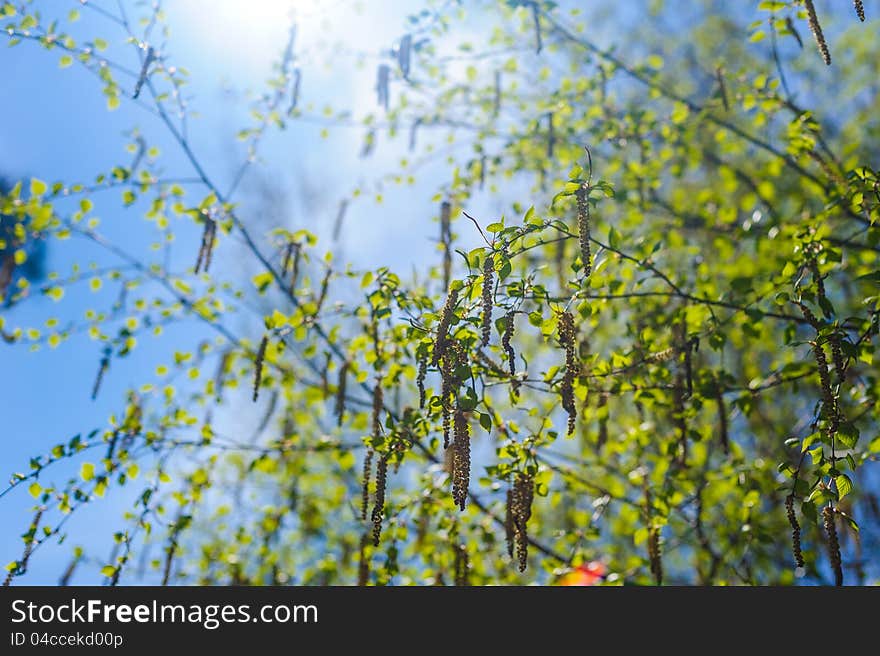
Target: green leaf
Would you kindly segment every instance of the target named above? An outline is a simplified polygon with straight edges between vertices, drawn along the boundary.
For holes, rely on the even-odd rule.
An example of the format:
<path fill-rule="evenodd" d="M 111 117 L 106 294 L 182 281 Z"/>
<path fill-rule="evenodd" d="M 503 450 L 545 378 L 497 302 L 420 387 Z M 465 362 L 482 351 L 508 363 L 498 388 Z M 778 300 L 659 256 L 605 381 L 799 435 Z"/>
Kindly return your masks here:
<path fill-rule="evenodd" d="M 583 183 L 579 181 L 568 181 L 564 186 L 562 192 L 560 192 L 560 195 L 572 195 L 580 189 Z"/>
<path fill-rule="evenodd" d="M 690 113 L 688 106 L 682 102 L 676 102 L 670 117 L 673 123 L 678 124 L 684 123 L 687 119 Z"/>
<path fill-rule="evenodd" d="M 876 283 L 880 284 L 880 270 L 866 274 L 862 275 L 856 278 L 858 280 L 862 280 Z"/>
<path fill-rule="evenodd" d="M 846 448 L 851 449 L 855 447 L 859 439 L 860 435 L 859 431 L 851 422 L 845 421 L 840 423 L 840 426 L 837 435 L 838 442 Z"/>
<path fill-rule="evenodd" d="M 609 230 L 609 234 L 608 238 L 609 242 L 609 246 L 613 249 L 617 250 L 619 245 L 619 240 L 620 238 L 619 233 L 612 226 Z"/>
<path fill-rule="evenodd" d="M 524 216 L 523 222 L 527 225 L 542 225 L 542 219 L 536 215 L 534 206 L 530 206 Z"/>
<path fill-rule="evenodd" d="M 651 68 L 658 70 L 662 68 L 664 64 L 664 59 L 660 56 L 655 54 L 649 56 L 646 60 L 646 64 Z"/>
<path fill-rule="evenodd" d="M 35 481 L 28 487 L 28 491 L 31 496 L 36 499 L 41 495 L 43 488 L 39 483 Z"/>
<path fill-rule="evenodd" d="M 833 493 L 828 489 L 817 487 L 813 491 L 807 500 L 817 506 L 822 506 L 834 500 Z"/>
<path fill-rule="evenodd" d="M 46 193 L 48 189 L 48 185 L 43 181 L 36 178 L 32 178 L 30 182 L 30 192 L 31 196 L 37 197 L 41 196 Z"/>
<path fill-rule="evenodd" d="M 821 439 L 821 432 L 816 432 L 804 438 L 802 444 L 802 452 L 807 451 L 813 444 Z"/>
<path fill-rule="evenodd" d="M 87 462 L 82 464 L 80 471 L 80 476 L 83 481 L 89 481 L 93 479 L 95 475 L 95 465 L 91 463 Z"/>
<path fill-rule="evenodd" d="M 818 521 L 818 515 L 816 503 L 812 501 L 805 501 L 801 506 L 801 510 L 804 516 L 814 522 Z"/>
<path fill-rule="evenodd" d="M 272 273 L 267 271 L 257 275 L 252 278 L 252 282 L 260 294 L 264 293 L 274 279 Z"/>
<path fill-rule="evenodd" d="M 477 406 L 478 400 L 475 391 L 469 387 L 465 391 L 465 395 L 459 395 L 458 402 L 459 407 L 464 411 L 471 411 Z"/>
<path fill-rule="evenodd" d="M 512 263 L 508 257 L 502 257 L 500 267 L 498 267 L 498 275 L 500 280 L 504 280 L 509 276 L 512 271 Z"/>
<path fill-rule="evenodd" d="M 479 420 L 480 425 L 488 432 L 490 432 L 492 427 L 492 420 L 490 415 L 486 413 L 480 413 Z"/>
<path fill-rule="evenodd" d="M 835 485 L 837 489 L 839 499 L 843 499 L 847 495 L 853 491 L 853 484 L 850 478 L 847 475 L 841 474 L 835 478 Z"/>

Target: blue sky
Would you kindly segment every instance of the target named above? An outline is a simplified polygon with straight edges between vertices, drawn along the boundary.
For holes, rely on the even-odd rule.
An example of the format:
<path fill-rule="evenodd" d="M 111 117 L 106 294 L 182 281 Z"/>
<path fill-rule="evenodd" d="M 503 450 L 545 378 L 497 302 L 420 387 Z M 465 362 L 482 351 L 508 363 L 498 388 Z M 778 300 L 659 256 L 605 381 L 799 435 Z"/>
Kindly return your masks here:
<path fill-rule="evenodd" d="M 130 164 L 132 156 L 125 149 L 131 128 L 138 128 L 150 144 L 161 147 L 161 164 L 167 177 L 190 177 L 194 172 L 157 120 L 124 97 L 118 110 L 108 111 L 97 79 L 80 66 L 59 67 L 59 51 L 48 52 L 27 41 L 13 48 L 0 47 L 5 102 L 0 107 L 0 173 L 12 179 L 35 177 L 45 180 L 88 183 L 114 166 Z M 166 54 L 190 72 L 191 143 L 212 178 L 225 188 L 245 156 L 235 134 L 250 123 L 248 104 L 261 91 L 287 39 L 290 22 L 288 3 L 272 0 L 259 2 L 171 0 L 164 4 L 172 31 Z M 96 401 L 89 397 L 101 355 L 101 344 L 76 334 L 56 348 L 30 352 L 26 345 L 3 346 L 3 376 L 0 382 L 4 424 L 2 472 L 26 471 L 29 458 L 79 433 L 104 426 L 110 413 L 118 411 L 126 389 L 149 381 L 157 363 L 168 359 L 176 346 L 205 337 L 204 327 L 185 322 L 158 339 L 143 338 L 130 358 L 114 360 Z M 269 180 L 281 193 L 281 222 L 318 233 L 329 248 L 330 226 L 340 199 L 358 182 L 368 182 L 395 161 L 394 148 L 381 150 L 371 161 L 357 158 L 362 131 L 344 127 L 322 139 L 319 125 L 296 122 L 285 133 L 271 133 L 238 197 L 244 211 L 261 209 L 260 180 Z M 297 3 L 297 49 L 303 69 L 302 103 L 374 110 L 374 57 L 359 67 L 354 56 L 342 56 L 329 64 L 318 54 L 326 41 L 341 40 L 349 49 L 375 56 L 402 32 L 408 3 L 372 2 L 362 13 L 334 12 L 342 3 Z M 334 247 L 339 258 L 362 266 L 384 264 L 403 267 L 433 254 L 430 193 L 416 206 L 412 195 L 388 189 L 378 224 L 375 204 L 367 202 L 352 205 L 341 241 Z M 52 584 L 67 564 L 73 545 L 95 546 L 109 555 L 112 533 L 120 528 L 131 499 L 117 492 L 76 514 L 68 524 L 71 540 L 62 545 L 47 544 L 34 559 L 23 583 Z M 117 189 L 93 195 L 102 234 L 132 253 L 156 259 L 145 245 L 156 239 L 157 230 L 140 219 L 138 208 L 123 209 Z M 68 290 L 60 304 L 39 295 L 4 313 L 7 326 L 40 326 L 50 317 L 79 317 L 87 307 L 107 307 L 115 293 L 109 284 L 96 296 L 82 283 Z M 4 564 L 21 556 L 20 536 L 32 516 L 32 501 L 23 487 L 1 499 L 0 522 L 9 528 L 0 539 L 0 559 Z M 133 53 L 126 47 L 118 26 L 85 7 L 75 25 L 63 24 L 79 42 L 99 36 L 109 42 L 108 56 L 137 69 Z M 74 262 L 103 266 L 119 262 L 99 249 L 76 239 L 50 246 L 47 269 L 66 275 Z M 185 225 L 172 259 L 179 270 L 191 265 L 199 235 L 194 225 Z M 79 468 L 79 459 L 72 465 L 48 469 L 42 484 L 61 483 Z M 47 18 L 54 12 L 63 17 L 80 2 L 35 2 Z M 118 14 L 114 1 L 91 2 Z M 394 233 L 396 248 L 388 250 L 387 231 Z M 304 189 L 315 194 L 309 203 L 300 202 Z M 75 582 L 95 581 L 94 574 L 83 573 Z M 414 215 L 426 217 L 414 231 Z M 124 2 L 133 16 L 138 3 Z"/>

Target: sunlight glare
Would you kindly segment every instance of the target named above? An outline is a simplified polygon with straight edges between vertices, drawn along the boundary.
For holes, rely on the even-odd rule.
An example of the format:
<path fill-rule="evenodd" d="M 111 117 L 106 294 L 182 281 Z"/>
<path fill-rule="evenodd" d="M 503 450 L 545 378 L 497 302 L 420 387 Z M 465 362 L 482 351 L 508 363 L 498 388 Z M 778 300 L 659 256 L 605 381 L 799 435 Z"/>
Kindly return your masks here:
<path fill-rule="evenodd" d="M 317 3 L 313 0 L 215 0 L 209 4 L 198 0 L 185 0 L 174 7 L 180 10 L 185 21 L 197 27 L 192 33 L 198 34 L 198 47 L 208 50 L 224 67 L 242 68 L 252 72 L 265 69 L 277 55 L 285 40 L 293 20 L 300 11 L 309 12 Z"/>

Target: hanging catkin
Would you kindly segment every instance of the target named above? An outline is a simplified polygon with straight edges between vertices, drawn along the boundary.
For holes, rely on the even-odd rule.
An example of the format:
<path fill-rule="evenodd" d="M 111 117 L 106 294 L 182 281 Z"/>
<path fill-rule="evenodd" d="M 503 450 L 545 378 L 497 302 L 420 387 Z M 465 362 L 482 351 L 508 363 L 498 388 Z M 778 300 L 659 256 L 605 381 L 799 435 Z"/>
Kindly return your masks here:
<path fill-rule="evenodd" d="M 283 267 L 285 274 L 289 268 L 290 276 L 289 288 L 291 293 L 294 293 L 298 278 L 301 259 L 301 244 L 292 241 L 288 246 Z"/>
<path fill-rule="evenodd" d="M 839 333 L 835 332 L 830 335 L 828 339 L 832 356 L 832 362 L 834 363 L 836 376 L 838 384 L 840 384 L 844 381 L 846 365 L 842 350 L 842 341 Z"/>
<path fill-rule="evenodd" d="M 828 337 L 829 344 L 838 384 L 843 382 L 845 376 L 846 362 L 843 356 L 842 349 L 842 341 L 840 333 L 835 330 Z M 817 262 L 813 259 L 810 263 L 810 267 L 816 287 L 818 301 L 820 306 L 824 308 L 830 305 L 828 301 L 823 278 L 819 270 Z M 801 304 L 802 310 L 807 319 L 815 329 L 819 332 L 822 327 L 818 320 L 806 306 Z"/>
<path fill-rule="evenodd" d="M 644 518 L 647 526 L 648 532 L 646 543 L 647 548 L 650 571 L 654 578 L 656 586 L 662 585 L 663 573 L 662 563 L 661 534 L 660 527 L 655 524 L 653 517 L 653 499 L 650 488 L 646 483 L 644 487 Z"/>
<path fill-rule="evenodd" d="M 373 448 L 367 448 L 365 453 L 362 471 L 362 479 L 361 518 L 362 520 L 366 521 L 369 502 L 369 492 L 372 469 L 372 461 L 374 453 Z"/>
<path fill-rule="evenodd" d="M 658 586 L 662 585 L 663 579 L 662 554 L 662 549 L 660 540 L 661 534 L 660 528 L 655 526 L 651 526 L 648 533 L 647 546 L 651 573 L 654 577 L 655 582 Z"/>
<path fill-rule="evenodd" d="M 809 267 L 811 271 L 812 277 L 817 289 L 817 296 L 820 302 L 820 306 L 827 300 L 826 289 L 824 283 L 824 279 L 819 269 L 818 264 L 814 258 L 809 263 Z"/>
<path fill-rule="evenodd" d="M 339 377 L 336 382 L 336 404 L 334 410 L 336 417 L 336 426 L 342 426 L 342 419 L 345 414 L 345 386 L 348 379 L 348 359 L 339 366 Z"/>
<path fill-rule="evenodd" d="M 450 436 L 452 428 L 453 401 L 457 398 L 461 381 L 455 372 L 465 361 L 464 349 L 460 343 L 454 343 L 445 351 L 441 369 L 441 401 L 444 448 L 448 449 L 450 445 Z"/>
<path fill-rule="evenodd" d="M 424 409 L 426 402 L 425 380 L 427 373 L 427 358 L 425 354 L 420 352 L 417 357 L 418 359 L 418 370 L 416 382 L 419 394 L 419 408 Z"/>
<path fill-rule="evenodd" d="M 665 362 L 673 358 L 677 351 L 675 347 L 670 347 L 646 356 L 642 362 L 647 363 Z"/>
<path fill-rule="evenodd" d="M 399 45 L 397 53 L 398 64 L 400 68 L 401 74 L 404 79 L 408 78 L 410 70 L 411 61 L 412 35 L 407 34 L 402 37 Z"/>
<path fill-rule="evenodd" d="M 854 7 L 858 17 L 860 21 L 865 22 L 866 18 L 864 7 L 863 0 L 854 0 Z"/>
<path fill-rule="evenodd" d="M 350 363 L 346 360 L 340 367 L 338 377 L 335 404 L 335 414 L 337 418 L 337 425 L 342 426 L 345 409 L 345 403 L 347 376 Z"/>
<path fill-rule="evenodd" d="M 454 313 L 455 308 L 458 298 L 458 288 L 451 288 L 441 313 L 440 319 L 434 344 L 431 362 L 432 366 L 437 366 L 448 345 L 448 332 Z"/>
<path fill-rule="evenodd" d="M 689 399 L 693 394 L 693 375 L 692 358 L 693 342 L 689 340 L 686 343 L 684 349 L 684 362 L 686 386 L 687 393 L 686 395 Z"/>
<path fill-rule="evenodd" d="M 531 515 L 531 509 L 534 493 L 534 481 L 531 475 L 523 473 L 517 473 L 514 478 L 510 508 L 514 533 L 514 539 L 519 571 L 523 572 L 527 568 L 528 556 L 528 545 L 529 541 L 527 529 L 527 523 Z"/>
<path fill-rule="evenodd" d="M 671 422 L 676 427 L 678 434 L 677 458 L 676 459 L 677 465 L 684 468 L 687 464 L 688 452 L 686 411 L 685 407 L 683 389 L 684 391 L 684 382 L 682 373 L 678 372 L 675 377 L 675 381 L 672 392 L 672 405 Z"/>
<path fill-rule="evenodd" d="M 414 151 L 417 145 L 417 140 L 418 130 L 422 123 L 422 119 L 420 118 L 412 123 L 410 127 L 409 138 L 409 148 L 410 152 Z"/>
<path fill-rule="evenodd" d="M 266 351 L 268 344 L 268 336 L 264 335 L 260 343 L 255 360 L 255 371 L 253 385 L 253 401 L 257 402 L 262 380 L 262 375 Z"/>
<path fill-rule="evenodd" d="M 818 332 L 821 330 L 822 325 L 817 318 L 807 306 L 802 303 L 797 303 L 802 311 L 803 315 L 809 324 Z"/>
<path fill-rule="evenodd" d="M 571 313 L 566 310 L 559 314 L 558 326 L 559 340 L 565 350 L 565 364 L 561 388 L 562 406 L 568 415 L 567 432 L 570 436 L 574 432 L 577 413 L 574 392 L 574 381 L 579 369 L 576 351 L 576 331 L 573 317 Z"/>
<path fill-rule="evenodd" d="M 390 96 L 389 91 L 390 67 L 385 63 L 379 65 L 377 72 L 376 93 L 377 91 L 377 103 L 387 111 L 389 107 L 389 100 Z"/>
<path fill-rule="evenodd" d="M 494 273 L 494 254 L 490 251 L 486 254 L 483 266 L 482 307 L 481 326 L 482 345 L 487 347 L 491 336 L 492 316 Z"/>
<path fill-rule="evenodd" d="M 730 451 L 728 418 L 726 405 L 720 380 L 716 380 L 716 384 L 714 389 L 715 393 L 715 400 L 717 405 L 719 438 L 724 454 L 729 455 Z"/>
<path fill-rule="evenodd" d="M 826 65 L 831 65 L 831 58 L 829 49 L 820 24 L 818 19 L 813 0 L 804 0 L 804 4 L 808 14 L 808 24 L 811 31 L 818 46 L 822 58 Z"/>
<path fill-rule="evenodd" d="M 380 541 L 385 503 L 385 495 L 387 483 L 387 464 L 388 456 L 384 455 L 379 460 L 377 464 L 376 475 L 376 489 L 374 506 L 371 515 L 371 520 L 373 524 L 372 536 L 374 545 L 378 546 Z"/>
<path fill-rule="evenodd" d="M 340 201 L 340 202 L 333 228 L 332 238 L 334 242 L 338 242 L 341 235 L 343 225 L 348 208 L 349 202 L 348 198 Z"/>
<path fill-rule="evenodd" d="M 457 408 L 454 415 L 453 438 L 453 500 L 462 511 L 466 508 L 470 479 L 470 429 L 465 413 L 461 408 Z"/>
<path fill-rule="evenodd" d="M 441 401 L 442 423 L 444 449 L 448 449 L 450 442 L 449 438 L 451 429 L 451 403 L 450 398 L 455 387 L 454 379 L 455 361 L 452 352 L 448 352 L 444 358 L 441 368 Z"/>
<path fill-rule="evenodd" d="M 378 443 L 382 435 L 382 427 L 381 416 L 384 404 L 384 396 L 381 381 L 381 377 L 377 377 L 375 385 L 373 389 L 372 416 L 372 435 L 374 443 Z"/>
<path fill-rule="evenodd" d="M 514 492 L 512 486 L 506 491 L 505 520 L 504 522 L 506 543 L 508 554 L 512 558 L 514 554 L 515 542 L 515 529 L 513 505 L 514 501 Z"/>
<path fill-rule="evenodd" d="M 591 240 L 590 212 L 588 196 L 588 188 L 583 184 L 576 192 L 576 196 L 578 227 L 578 234 L 584 277 L 589 278 L 592 270 L 591 249 L 590 238 Z"/>
<path fill-rule="evenodd" d="M 205 213 L 204 218 L 204 226 L 201 244 L 194 270 L 197 275 L 201 270 L 207 272 L 211 262 L 213 249 L 216 237 L 216 221 Z"/>
<path fill-rule="evenodd" d="M 606 392 L 599 395 L 597 403 L 597 409 L 601 410 L 601 412 L 598 424 L 597 447 L 600 449 L 608 442 L 608 412 L 607 408 L 609 395 Z"/>
<path fill-rule="evenodd" d="M 232 350 L 226 350 L 221 355 L 214 378 L 215 396 L 215 401 L 219 403 L 222 401 L 222 394 L 225 382 L 227 372 L 227 368 L 232 358 Z"/>
<path fill-rule="evenodd" d="M 831 439 L 836 435 L 839 425 L 839 416 L 837 412 L 836 403 L 832 389 L 827 360 L 823 347 L 818 341 L 813 341 L 812 345 L 819 375 L 823 399 L 823 410 L 828 420 L 827 431 L 828 438 Z"/>
<path fill-rule="evenodd" d="M 795 561 L 796 567 L 800 568 L 804 567 L 804 561 L 801 546 L 801 529 L 794 510 L 794 495 L 791 494 L 786 497 L 785 504 L 787 517 L 792 530 L 792 551 Z"/>
<path fill-rule="evenodd" d="M 827 537 L 828 543 L 829 558 L 835 577 L 835 586 L 843 586 L 843 577 L 841 553 L 834 517 L 835 512 L 832 505 L 824 506 L 822 513 L 823 525 Z"/>
<path fill-rule="evenodd" d="M 516 377 L 515 351 L 511 343 L 515 327 L 515 313 L 512 309 L 507 312 L 505 319 L 505 329 L 502 338 L 502 346 L 507 356 L 509 370 L 511 378 L 511 390 L 515 398 L 519 395 L 519 390 L 521 383 Z"/>

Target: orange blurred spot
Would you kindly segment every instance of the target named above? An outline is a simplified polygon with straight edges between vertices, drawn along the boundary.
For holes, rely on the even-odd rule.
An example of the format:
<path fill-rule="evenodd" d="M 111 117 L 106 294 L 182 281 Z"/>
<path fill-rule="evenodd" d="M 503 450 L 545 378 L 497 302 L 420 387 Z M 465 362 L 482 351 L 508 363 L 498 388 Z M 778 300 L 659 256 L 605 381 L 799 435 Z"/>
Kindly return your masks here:
<path fill-rule="evenodd" d="M 558 585 L 563 586 L 591 586 L 601 582 L 607 573 L 607 569 L 605 565 L 598 561 L 592 561 L 588 563 L 580 565 L 559 579 Z"/>

